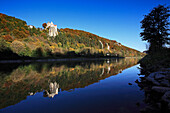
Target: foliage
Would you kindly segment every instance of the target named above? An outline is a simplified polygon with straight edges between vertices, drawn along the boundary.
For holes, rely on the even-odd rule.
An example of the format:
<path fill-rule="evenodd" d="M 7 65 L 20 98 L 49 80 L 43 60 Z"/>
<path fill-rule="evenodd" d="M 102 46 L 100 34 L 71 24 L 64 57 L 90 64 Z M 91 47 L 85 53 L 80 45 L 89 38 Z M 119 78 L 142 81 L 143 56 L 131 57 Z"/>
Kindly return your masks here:
<path fill-rule="evenodd" d="M 13 32 L 14 37 L 18 39 L 20 38 L 24 38 L 28 36 L 24 31 L 19 31 L 18 29 L 14 29 Z"/>
<path fill-rule="evenodd" d="M 170 23 L 168 21 L 169 16 L 170 16 L 169 12 L 169 8 L 167 7 L 165 7 L 161 5 L 158 6 L 154 8 L 153 9 L 148 15 L 145 15 L 144 19 L 141 21 L 142 25 L 141 27 L 143 30 L 141 33 L 142 40 L 148 41 L 150 43 L 150 47 L 149 49 L 151 53 L 151 51 L 155 52 L 158 49 L 162 48 L 165 44 L 169 44 L 170 42 L 169 42 L 170 40 L 168 36 L 169 35 L 168 32 L 168 28 Z"/>
<path fill-rule="evenodd" d="M 40 34 L 40 36 L 45 38 L 46 40 L 47 38 L 47 34 L 43 32 Z"/>
<path fill-rule="evenodd" d="M 2 38 L 1 42 L 3 43 L 1 46 L 1 52 L 5 51 L 3 48 L 7 47 L 11 51 L 16 54 L 21 56 L 38 57 L 43 57 L 41 58 L 48 57 L 73 57 L 77 56 L 78 57 L 83 56 L 94 57 L 107 56 L 108 53 L 112 56 L 120 56 L 124 57 L 129 56 L 138 56 L 145 55 L 140 52 L 122 45 L 114 40 L 110 40 L 105 38 L 100 37 L 94 34 L 80 30 L 76 30 L 67 28 L 58 30 L 59 34 L 55 37 L 51 37 L 48 35 L 49 31 L 49 28 L 45 29 L 36 28 L 35 27 L 31 28 L 29 28 L 25 21 L 23 21 L 14 17 L 9 16 L 0 13 L 0 38 Z M 43 27 L 45 28 L 46 24 L 44 22 Z M 100 42 L 100 40 L 103 44 L 103 49 Z M 108 45 L 110 46 L 110 50 L 107 49 Z M 8 57 L 10 56 L 5 56 Z"/>
<path fill-rule="evenodd" d="M 156 53 L 153 54 L 149 54 L 147 55 L 139 61 L 141 69 L 139 70 L 141 70 L 141 74 L 144 75 L 144 73 L 147 77 L 150 73 L 155 72 L 161 69 L 168 68 L 170 67 L 170 62 L 169 64 L 170 60 L 170 56 L 169 58 L 170 54 L 170 48 L 166 48 L 164 47 L 162 48 L 161 49 L 161 50 L 156 52 Z"/>
<path fill-rule="evenodd" d="M 9 49 L 9 43 L 7 43 L 7 41 L 0 37 L 0 52 L 1 52 L 5 51 Z"/>
<path fill-rule="evenodd" d="M 138 51 L 128 47 L 122 45 L 114 40 L 111 40 L 103 38 L 91 33 L 80 30 L 75 30 L 67 28 L 63 29 L 60 29 L 60 34 L 57 36 L 56 36 L 54 41 L 59 44 L 61 45 L 59 46 L 67 49 L 72 48 L 75 50 L 78 50 L 75 52 L 81 52 L 83 48 L 93 48 L 97 51 L 100 49 L 102 49 L 99 40 L 102 42 L 104 47 L 103 52 L 105 52 L 101 54 L 107 55 L 105 54 L 109 53 L 113 54 L 112 55 L 125 57 L 130 56 L 142 56 L 146 55 Z M 107 45 L 111 46 L 110 47 L 110 50 L 107 49 Z M 96 52 L 95 52 L 96 54 L 100 52 Z"/>
<path fill-rule="evenodd" d="M 44 23 L 42 24 L 43 28 L 46 28 L 48 26 L 46 25 L 48 24 Z"/>
<path fill-rule="evenodd" d="M 13 40 L 12 36 L 8 35 L 3 35 L 4 40 L 9 41 L 7 42 L 12 42 Z"/>
<path fill-rule="evenodd" d="M 42 48 L 39 47 L 37 48 L 33 51 L 33 55 L 31 56 L 36 57 L 43 57 L 43 52 Z"/>
<path fill-rule="evenodd" d="M 11 44 L 11 46 L 10 47 L 13 52 L 16 53 L 21 56 L 31 56 L 31 53 L 30 48 L 27 47 L 23 42 L 16 40 L 14 40 Z"/>

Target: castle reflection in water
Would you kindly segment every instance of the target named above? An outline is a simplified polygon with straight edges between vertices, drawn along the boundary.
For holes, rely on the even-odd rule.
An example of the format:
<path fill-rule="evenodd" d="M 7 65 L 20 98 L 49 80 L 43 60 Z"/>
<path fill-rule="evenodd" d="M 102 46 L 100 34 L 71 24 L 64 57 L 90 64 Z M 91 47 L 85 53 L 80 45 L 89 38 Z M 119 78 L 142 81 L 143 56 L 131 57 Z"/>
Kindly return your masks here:
<path fill-rule="evenodd" d="M 130 67 L 136 65 L 139 59 L 137 58 L 127 58 L 123 59 L 107 59 L 101 60 L 79 61 L 74 61 L 46 63 L 42 63 L 22 64 L 0 64 L 2 68 L 0 70 L 0 104 L 0 108 L 4 108 L 8 106 L 13 105 L 27 98 L 27 96 L 34 95 L 38 92 L 43 92 L 43 96 L 53 98 L 57 95 L 58 95 L 59 91 L 68 91 L 73 90 L 76 88 L 83 88 L 89 85 L 97 82 L 108 77 L 116 75 L 121 72 L 125 69 Z"/>
<path fill-rule="evenodd" d="M 49 90 L 45 90 L 44 95 L 44 97 L 52 97 L 52 98 L 56 95 L 58 94 L 59 84 L 57 84 L 57 82 L 52 83 L 51 81 L 49 85 Z"/>

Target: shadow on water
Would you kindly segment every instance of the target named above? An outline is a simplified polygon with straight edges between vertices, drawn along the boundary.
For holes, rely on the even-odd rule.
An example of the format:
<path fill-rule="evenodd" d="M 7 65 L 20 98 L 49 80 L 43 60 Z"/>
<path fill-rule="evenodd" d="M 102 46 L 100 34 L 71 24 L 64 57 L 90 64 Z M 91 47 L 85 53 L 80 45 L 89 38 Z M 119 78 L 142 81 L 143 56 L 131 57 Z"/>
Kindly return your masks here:
<path fill-rule="evenodd" d="M 60 92 L 63 91 L 71 91 L 75 89 L 76 88 L 83 88 L 89 85 L 100 81 L 108 77 L 118 75 L 116 74 L 120 73 L 125 69 L 133 66 L 136 65 L 139 59 L 135 58 L 128 58 L 126 59 L 107 59 L 103 60 L 85 61 L 70 61 L 64 62 L 42 63 L 20 64 L 3 64 L 2 68 L 0 70 L 0 107 L 1 109 L 11 105 L 13 105 L 20 102 L 20 101 L 24 100 L 30 95 L 34 95 L 38 92 L 43 92 L 43 96 L 46 97 L 52 97 L 52 98 Z"/>

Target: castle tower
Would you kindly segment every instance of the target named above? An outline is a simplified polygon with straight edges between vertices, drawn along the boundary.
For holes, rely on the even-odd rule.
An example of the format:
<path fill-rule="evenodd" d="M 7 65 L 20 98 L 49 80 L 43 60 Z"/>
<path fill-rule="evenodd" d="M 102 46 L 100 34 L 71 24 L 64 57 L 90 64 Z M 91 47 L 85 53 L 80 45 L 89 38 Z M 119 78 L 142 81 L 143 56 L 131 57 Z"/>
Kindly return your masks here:
<path fill-rule="evenodd" d="M 57 25 L 54 25 L 52 21 L 51 23 L 49 22 L 48 21 L 46 29 L 47 28 L 49 28 L 49 36 L 51 36 L 55 37 L 57 34 L 58 36 Z"/>

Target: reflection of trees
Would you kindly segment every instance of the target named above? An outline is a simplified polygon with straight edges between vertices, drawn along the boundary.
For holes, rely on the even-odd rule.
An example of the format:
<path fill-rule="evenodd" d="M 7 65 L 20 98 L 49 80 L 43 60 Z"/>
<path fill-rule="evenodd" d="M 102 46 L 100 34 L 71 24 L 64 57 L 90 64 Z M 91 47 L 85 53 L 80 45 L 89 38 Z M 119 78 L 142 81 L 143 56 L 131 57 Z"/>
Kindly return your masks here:
<path fill-rule="evenodd" d="M 0 77 L 1 82 L 0 83 L 0 108 L 3 108 L 7 106 L 15 104 L 25 99 L 29 95 L 35 94 L 36 92 L 40 92 L 44 90 L 45 90 L 44 95 L 44 96 L 53 97 L 58 93 L 59 83 L 60 85 L 61 91 L 65 90 L 69 91 L 70 89 L 81 88 L 85 87 L 98 81 L 119 73 L 123 70 L 136 64 L 137 64 L 138 59 L 132 58 L 126 58 L 124 59 L 116 59 L 107 61 L 109 60 L 95 61 L 87 61 L 83 62 L 79 61 L 71 62 L 65 62 L 49 63 L 33 64 L 22 66 L 24 65 L 17 67 L 19 68 L 15 69 L 10 73 L 0 72 L 1 76 Z M 51 81 L 50 83 L 48 82 Z"/>

